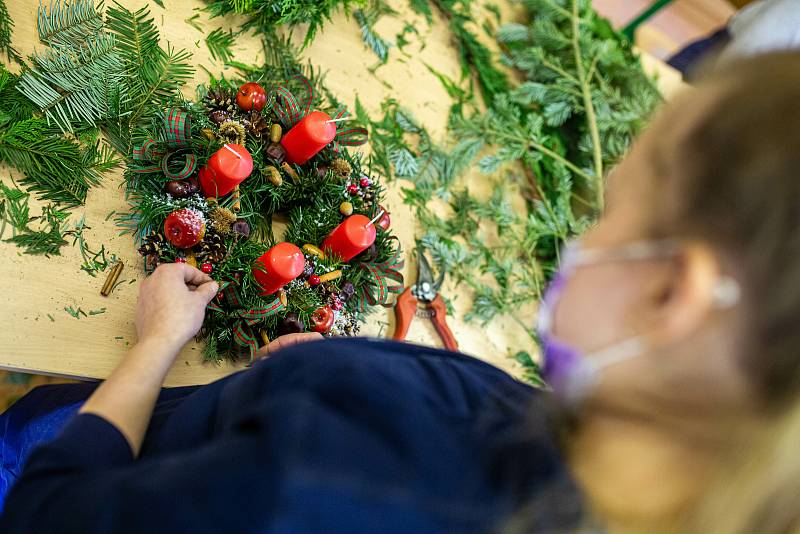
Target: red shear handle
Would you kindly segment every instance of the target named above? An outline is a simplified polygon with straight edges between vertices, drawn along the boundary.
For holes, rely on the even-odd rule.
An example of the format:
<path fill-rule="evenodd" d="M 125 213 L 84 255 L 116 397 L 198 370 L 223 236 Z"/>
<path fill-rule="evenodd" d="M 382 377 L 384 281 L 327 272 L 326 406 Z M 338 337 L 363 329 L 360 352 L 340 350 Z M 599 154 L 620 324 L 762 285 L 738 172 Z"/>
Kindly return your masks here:
<path fill-rule="evenodd" d="M 409 286 L 398 298 L 395 305 L 396 326 L 393 339 L 398 340 L 405 340 L 408 330 L 417 310 L 417 300 L 412 293 Z"/>
<path fill-rule="evenodd" d="M 446 323 L 446 306 L 440 295 L 437 295 L 430 305 L 430 307 L 434 313 L 431 319 L 436 329 L 443 341 L 446 349 L 453 351 L 458 351 L 458 344 L 453 334 Z"/>

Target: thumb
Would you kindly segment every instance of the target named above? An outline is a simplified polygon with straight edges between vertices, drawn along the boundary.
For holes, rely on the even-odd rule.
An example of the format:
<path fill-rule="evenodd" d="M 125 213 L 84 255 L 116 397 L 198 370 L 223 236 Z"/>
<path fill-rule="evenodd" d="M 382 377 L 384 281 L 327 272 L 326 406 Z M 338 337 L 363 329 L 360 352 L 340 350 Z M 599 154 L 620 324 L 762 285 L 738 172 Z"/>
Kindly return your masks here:
<path fill-rule="evenodd" d="M 212 300 L 217 294 L 219 290 L 219 286 L 217 282 L 213 281 L 210 281 L 197 286 L 194 292 L 199 298 L 203 300 L 204 304 L 206 304 Z"/>

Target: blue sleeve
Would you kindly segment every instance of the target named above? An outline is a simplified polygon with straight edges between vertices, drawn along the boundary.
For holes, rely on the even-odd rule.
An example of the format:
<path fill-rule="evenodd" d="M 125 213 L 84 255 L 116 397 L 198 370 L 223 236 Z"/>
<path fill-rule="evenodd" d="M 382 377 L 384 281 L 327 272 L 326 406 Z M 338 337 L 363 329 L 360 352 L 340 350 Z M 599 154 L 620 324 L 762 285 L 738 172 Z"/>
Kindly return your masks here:
<path fill-rule="evenodd" d="M 254 450 L 250 436 L 234 436 L 198 447 L 187 454 L 168 454 L 134 460 L 126 440 L 115 427 L 100 417 L 85 414 L 76 417 L 56 440 L 42 446 L 33 453 L 20 479 L 10 492 L 0 523 L 2 534 L 83 534 L 90 532 L 97 534 L 155 532 L 225 532 L 228 525 L 240 523 L 245 519 L 230 518 L 230 510 L 235 509 L 246 496 L 225 486 L 230 475 L 253 484 L 252 466 L 241 462 L 242 457 L 251 457 Z"/>

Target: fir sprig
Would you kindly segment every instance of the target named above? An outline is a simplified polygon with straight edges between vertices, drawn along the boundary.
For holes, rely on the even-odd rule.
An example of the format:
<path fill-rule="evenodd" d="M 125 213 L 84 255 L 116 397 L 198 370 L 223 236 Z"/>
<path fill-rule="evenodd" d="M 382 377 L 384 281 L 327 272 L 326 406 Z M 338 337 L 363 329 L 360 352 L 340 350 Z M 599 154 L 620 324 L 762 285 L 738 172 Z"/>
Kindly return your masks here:
<path fill-rule="evenodd" d="M 248 15 L 249 19 L 242 28 L 247 29 L 255 29 L 260 33 L 274 33 L 278 26 L 286 25 L 293 27 L 300 25 L 308 25 L 303 45 L 308 45 L 325 22 L 330 20 L 334 13 L 340 10 L 349 13 L 352 8 L 365 6 L 367 0 L 207 0 L 208 4 L 207 9 L 213 18 L 233 13 Z"/>
<path fill-rule="evenodd" d="M 23 64 L 23 59 L 12 43 L 14 24 L 11 18 L 4 0 L 0 0 L 0 53 L 4 53 L 8 61 Z"/>
<path fill-rule="evenodd" d="M 231 48 L 235 41 L 235 35 L 231 30 L 225 31 L 220 28 L 217 28 L 206 36 L 205 42 L 213 59 L 222 63 L 226 63 L 232 59 L 233 55 Z"/>

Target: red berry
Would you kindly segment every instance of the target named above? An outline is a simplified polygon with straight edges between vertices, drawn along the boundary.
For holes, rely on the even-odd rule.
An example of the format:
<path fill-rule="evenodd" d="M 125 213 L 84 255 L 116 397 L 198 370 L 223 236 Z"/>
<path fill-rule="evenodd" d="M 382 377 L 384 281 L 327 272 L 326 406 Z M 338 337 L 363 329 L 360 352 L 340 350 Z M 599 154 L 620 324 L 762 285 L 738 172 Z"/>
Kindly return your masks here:
<path fill-rule="evenodd" d="M 308 278 L 308 281 L 309 285 L 314 286 L 319 285 L 321 282 L 320 277 L 317 275 L 313 275 Z"/>
<path fill-rule="evenodd" d="M 332 309 L 337 311 L 342 309 L 343 307 L 343 303 L 339 300 L 337 299 L 332 301 L 331 306 Z"/>
<path fill-rule="evenodd" d="M 166 219 L 164 225 L 164 233 L 166 237 L 175 247 L 183 249 L 191 248 L 201 241 L 205 233 L 205 222 L 202 214 L 192 209 L 185 208 L 172 212 Z"/>
<path fill-rule="evenodd" d="M 185 257 L 178 257 L 173 261 L 176 263 L 186 263 L 187 261 Z"/>
<path fill-rule="evenodd" d="M 212 264 L 207 262 L 201 265 L 200 269 L 203 273 L 208 274 L 212 273 L 213 268 Z"/>
<path fill-rule="evenodd" d="M 360 179 L 360 185 L 365 188 L 369 186 L 371 182 L 370 183 L 370 179 L 365 176 Z"/>
<path fill-rule="evenodd" d="M 357 195 L 359 191 L 358 186 L 354 184 L 350 184 L 352 185 L 348 185 L 347 190 L 351 195 Z"/>
<path fill-rule="evenodd" d="M 264 108 L 266 101 L 266 93 L 263 87 L 258 84 L 253 82 L 242 84 L 239 89 L 236 98 L 237 104 L 243 111 L 251 111 L 253 110 L 260 111 Z"/>

